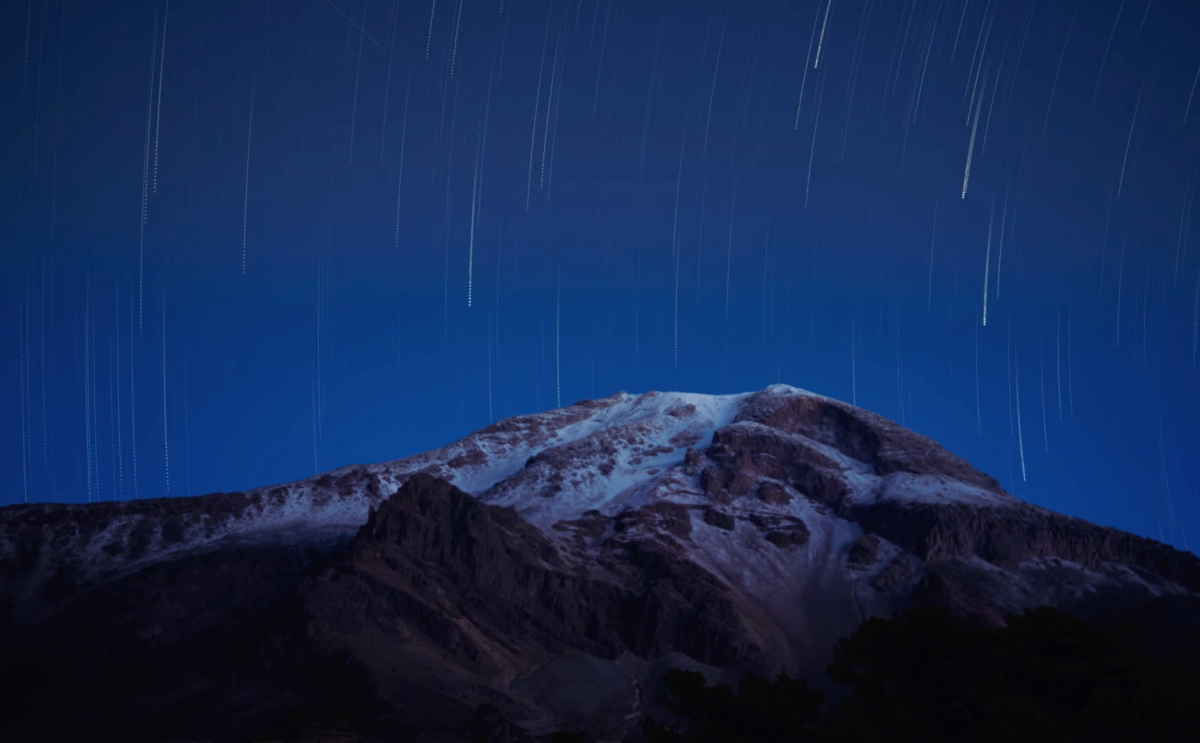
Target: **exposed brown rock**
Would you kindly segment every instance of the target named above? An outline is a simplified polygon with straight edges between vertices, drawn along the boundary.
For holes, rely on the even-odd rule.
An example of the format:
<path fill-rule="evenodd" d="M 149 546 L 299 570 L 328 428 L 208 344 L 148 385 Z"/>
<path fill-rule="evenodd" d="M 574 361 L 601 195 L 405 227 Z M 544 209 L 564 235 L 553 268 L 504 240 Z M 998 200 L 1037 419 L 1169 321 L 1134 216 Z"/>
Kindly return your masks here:
<path fill-rule="evenodd" d="M 932 564 L 960 557 L 976 556 L 1003 569 L 1012 570 L 1033 557 L 1056 557 L 1090 568 L 1099 568 L 1104 562 L 1135 566 L 1194 591 L 1200 591 L 1200 561 L 1193 555 L 1149 539 L 1032 507 L 972 507 L 961 504 L 938 505 L 881 501 L 870 506 L 853 509 L 852 516 L 866 531 L 878 534 Z"/>
<path fill-rule="evenodd" d="M 723 584 L 715 577 L 690 561 L 674 555 L 659 545 L 644 541 L 622 545 L 626 562 L 637 570 L 638 596 L 622 606 L 622 639 L 633 652 L 644 658 L 654 658 L 673 651 L 681 652 L 705 664 L 717 666 L 735 665 L 753 658 L 760 648 L 749 638 L 740 611 Z"/>
<path fill-rule="evenodd" d="M 703 437 L 700 433 L 692 431 L 684 431 L 674 435 L 668 439 L 668 443 L 675 448 L 688 448 L 693 446 L 699 442 Z"/>
<path fill-rule="evenodd" d="M 766 503 L 776 505 L 785 505 L 791 502 L 792 499 L 785 489 L 776 483 L 768 481 L 765 481 L 759 484 L 758 493 L 759 499 Z"/>
<path fill-rule="evenodd" d="M 884 592 L 890 592 L 913 584 L 921 568 L 921 563 L 907 555 L 901 555 L 889 562 L 870 579 L 870 586 L 877 591 Z"/>
<path fill-rule="evenodd" d="M 466 466 L 486 464 L 487 458 L 483 451 L 476 449 L 471 450 L 456 456 L 447 461 L 447 466 L 453 469 L 457 469 Z"/>
<path fill-rule="evenodd" d="M 795 546 L 801 546 L 807 542 L 809 536 L 806 530 L 790 530 L 786 531 L 771 531 L 766 534 L 765 539 L 769 542 L 781 548 L 785 548 Z"/>
<path fill-rule="evenodd" d="M 726 530 L 732 530 L 735 526 L 735 518 L 731 515 L 714 508 L 708 508 L 704 510 L 703 518 L 704 522 L 715 527 Z"/>
<path fill-rule="evenodd" d="M 880 541 L 877 536 L 866 534 L 857 539 L 847 554 L 847 563 L 854 566 L 865 567 L 873 564 L 880 550 Z"/>
<path fill-rule="evenodd" d="M 824 454 L 798 437 L 786 436 L 775 430 L 761 426 L 734 425 L 719 430 L 714 434 L 712 444 L 706 453 L 712 465 L 702 472 L 701 484 L 707 494 L 722 503 L 747 495 L 762 478 L 785 482 L 814 501 L 838 507 L 851 490 L 842 477 L 840 468 Z"/>
<path fill-rule="evenodd" d="M 688 538 L 692 532 L 691 517 L 691 508 L 682 504 L 666 501 L 662 501 L 644 507 L 644 510 L 657 515 L 659 519 L 658 524 L 669 533 L 680 538 Z"/>
<path fill-rule="evenodd" d="M 508 509 L 483 504 L 440 480 L 418 474 L 379 506 L 349 546 L 347 565 L 326 570 L 305 599 L 323 645 L 353 648 L 374 675 L 450 679 L 451 688 L 477 685 L 513 673 L 527 672 L 539 663 L 573 649 L 612 659 L 627 649 L 644 656 L 679 649 L 709 664 L 736 662 L 756 652 L 725 589 L 717 579 L 662 546 L 643 540 L 613 543 L 612 548 L 625 557 L 622 586 L 583 577 L 566 566 L 552 543 Z M 687 517 L 685 507 L 660 504 L 624 514 L 612 522 L 618 533 L 649 524 L 669 529 Z M 396 636 L 405 639 L 402 653 L 394 645 Z M 685 537 L 688 530 L 674 526 L 675 531 Z"/>
<path fill-rule="evenodd" d="M 873 465 L 876 474 L 883 475 L 899 472 L 947 475 L 961 482 L 999 493 L 1001 489 L 994 479 L 980 472 L 930 439 L 900 426 L 876 414 L 828 398 L 806 395 L 775 395 L 769 389 L 751 396 L 737 420 L 753 421 L 787 432 L 801 434 L 813 440 L 833 447 L 854 459 Z"/>
<path fill-rule="evenodd" d="M 587 539 L 595 539 L 603 536 L 610 520 L 601 515 L 597 510 L 584 513 L 583 518 L 558 522 L 552 526 L 557 530 L 574 532 L 577 536 Z"/>

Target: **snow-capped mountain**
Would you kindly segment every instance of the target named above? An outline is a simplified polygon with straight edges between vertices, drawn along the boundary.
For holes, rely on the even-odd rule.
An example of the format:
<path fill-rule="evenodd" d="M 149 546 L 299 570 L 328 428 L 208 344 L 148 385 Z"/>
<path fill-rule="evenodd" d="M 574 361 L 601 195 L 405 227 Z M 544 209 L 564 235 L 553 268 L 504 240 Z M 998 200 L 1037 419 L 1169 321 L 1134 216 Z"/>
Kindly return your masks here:
<path fill-rule="evenodd" d="M 530 731 L 576 726 L 618 740 L 638 718 L 665 663 L 736 672 L 749 668 L 819 674 L 833 644 L 865 618 L 932 599 L 980 622 L 995 624 L 1025 607 L 1048 604 L 1103 621 L 1160 601 L 1200 596 L 1200 559 L 1162 544 L 1034 507 L 1003 492 L 997 482 L 930 440 L 873 413 L 779 384 L 759 392 L 724 396 L 675 393 L 625 394 L 499 422 L 438 450 L 389 463 L 347 467 L 302 481 L 243 493 L 83 506 L 39 505 L 0 508 L 0 629 L 27 664 L 57 663 L 74 653 L 91 658 L 78 683 L 93 683 L 100 669 L 142 653 L 154 656 L 123 696 L 173 719 L 200 693 L 217 700 L 195 717 L 215 739 L 249 729 L 289 704 L 305 703 L 332 677 L 320 663 L 337 662 L 339 691 L 376 704 L 396 724 L 457 721 L 485 702 Z M 193 679 L 188 687 L 171 672 L 182 664 L 238 679 L 235 691 Z M 58 694 L 53 685 L 25 690 L 32 703 Z"/>

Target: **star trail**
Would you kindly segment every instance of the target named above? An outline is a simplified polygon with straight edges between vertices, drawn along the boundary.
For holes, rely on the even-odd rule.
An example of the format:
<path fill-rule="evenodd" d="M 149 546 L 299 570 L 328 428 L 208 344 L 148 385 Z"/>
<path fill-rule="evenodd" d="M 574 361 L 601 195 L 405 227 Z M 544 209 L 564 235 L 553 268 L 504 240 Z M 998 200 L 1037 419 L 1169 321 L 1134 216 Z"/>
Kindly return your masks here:
<path fill-rule="evenodd" d="M 0 60 L 0 230 L 0 504 L 131 499 L 247 489 L 354 463 L 392 460 L 442 445 L 501 418 L 627 389 L 735 393 L 783 382 L 877 411 L 939 441 L 1030 502 L 1187 548 L 1200 530 L 1200 478 L 1191 465 L 1200 446 L 1200 254 L 1191 225 L 1200 171 L 1198 4 L 1141 0 L 645 0 L 236 0 L 103 3 L 29 0 L 4 6 Z"/>

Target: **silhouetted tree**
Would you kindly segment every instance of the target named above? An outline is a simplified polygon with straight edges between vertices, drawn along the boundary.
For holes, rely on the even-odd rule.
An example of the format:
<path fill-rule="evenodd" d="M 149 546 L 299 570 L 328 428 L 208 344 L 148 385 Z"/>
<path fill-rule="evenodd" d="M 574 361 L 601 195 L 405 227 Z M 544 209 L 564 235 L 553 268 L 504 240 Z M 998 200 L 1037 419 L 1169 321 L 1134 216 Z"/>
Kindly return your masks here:
<path fill-rule="evenodd" d="M 715 743 L 729 741 L 750 743 L 756 741 L 811 741 L 814 726 L 820 720 L 822 697 L 820 692 L 809 687 L 807 681 L 793 679 L 784 673 L 771 683 L 748 672 L 741 680 L 737 692 L 726 684 L 708 687 L 701 673 L 671 669 L 662 677 L 668 689 L 660 700 L 664 707 L 686 724 L 681 731 L 669 729 L 649 717 L 641 721 L 642 732 L 650 743 Z"/>
<path fill-rule="evenodd" d="M 994 629 L 977 627 L 936 606 L 923 606 L 889 618 L 871 618 L 838 644 L 827 674 L 851 690 L 851 698 L 833 708 L 823 708 L 821 693 L 783 674 L 771 683 L 747 673 L 736 691 L 724 684 L 709 687 L 700 673 L 671 670 L 663 677 L 667 690 L 661 701 L 679 724 L 670 727 L 646 717 L 640 725 L 649 743 L 798 743 L 809 741 L 1043 741 L 1068 742 L 1200 740 L 1200 684 L 1186 673 L 1121 642 L 1108 633 L 1059 610 L 1040 608 L 1009 617 L 1006 628 Z"/>

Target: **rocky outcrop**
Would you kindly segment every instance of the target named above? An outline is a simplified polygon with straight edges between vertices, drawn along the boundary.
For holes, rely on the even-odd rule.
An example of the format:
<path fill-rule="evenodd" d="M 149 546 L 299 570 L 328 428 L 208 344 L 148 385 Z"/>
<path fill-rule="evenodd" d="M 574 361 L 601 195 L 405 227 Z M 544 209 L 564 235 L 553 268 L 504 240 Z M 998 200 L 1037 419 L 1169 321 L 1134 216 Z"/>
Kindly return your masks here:
<path fill-rule="evenodd" d="M 305 604 L 331 641 L 348 646 L 367 641 L 384 652 L 386 644 L 403 644 L 406 656 L 427 653 L 442 663 L 459 666 L 477 682 L 494 677 L 512 677 L 570 648 L 612 658 L 621 651 L 620 606 L 629 596 L 625 588 L 600 582 L 565 566 L 553 544 L 509 509 L 483 504 L 444 481 L 418 473 L 378 507 L 352 541 L 345 560 L 333 565 L 315 579 Z"/>
<path fill-rule="evenodd" d="M 701 470 L 700 483 L 706 495 L 717 502 L 728 502 L 746 495 L 756 488 L 762 500 L 782 500 L 784 494 L 776 484 L 764 484 L 764 480 L 790 485 L 798 492 L 817 502 L 839 508 L 850 490 L 837 463 L 807 440 L 789 435 L 779 429 L 758 425 L 736 424 L 716 431 L 706 455 L 710 465 Z"/>
<path fill-rule="evenodd" d="M 828 398 L 811 395 L 796 396 L 780 395 L 772 387 L 749 396 L 735 421 L 752 421 L 784 432 L 800 434 L 809 439 L 834 448 L 854 460 L 871 465 L 874 473 L 880 476 L 900 472 L 922 475 L 929 474 L 948 476 L 962 483 L 1001 493 L 999 483 L 933 441 L 874 413 Z"/>
<path fill-rule="evenodd" d="M 394 632 L 403 624 L 412 642 L 428 642 L 480 676 L 523 673 L 529 665 L 572 649 L 611 659 L 630 649 L 642 656 L 677 648 L 708 664 L 733 663 L 753 653 L 753 647 L 742 637 L 736 608 L 718 579 L 649 540 L 617 540 L 613 546 L 622 556 L 620 585 L 590 576 L 587 566 L 568 566 L 554 543 L 519 518 L 511 509 L 484 504 L 441 480 L 416 474 L 375 510 L 349 546 L 346 562 L 329 567 L 306 598 L 312 611 L 343 628 L 341 632 Z M 347 613 L 346 602 L 357 608 Z"/>
<path fill-rule="evenodd" d="M 556 658 L 579 652 L 611 661 L 626 653 L 653 658 L 676 649 L 708 665 L 732 665 L 751 659 L 758 650 L 743 623 L 738 607 L 722 581 L 653 540 L 613 536 L 607 569 L 568 563 L 554 543 L 507 508 L 484 504 L 440 479 L 418 473 L 376 508 L 346 549 L 345 557 L 327 566 L 303 593 L 310 641 L 325 649 L 349 653 L 377 683 L 383 696 L 405 715 L 450 725 L 479 704 L 489 704 L 511 719 L 528 722 L 540 713 L 529 701 L 507 691 L 507 684 Z"/>
<path fill-rule="evenodd" d="M 1029 506 L 1018 508 L 979 508 L 959 504 L 933 505 L 881 501 L 865 507 L 853 508 L 848 516 L 868 533 L 878 534 L 930 564 L 966 557 L 977 557 L 1004 570 L 1016 570 L 1024 563 L 1035 558 L 1055 558 L 1095 570 L 1106 564 L 1124 565 L 1151 581 L 1168 581 L 1190 591 L 1200 592 L 1200 561 L 1193 555 L 1152 540 Z"/>
<path fill-rule="evenodd" d="M 231 543 L 299 544 L 318 545 L 327 550 L 333 543 L 344 542 L 365 517 L 369 503 L 383 497 L 379 478 L 361 467 L 349 468 L 305 481 L 244 492 L 218 493 L 200 496 L 82 504 L 31 504 L 0 508 L 0 631 L 44 620 L 91 589 L 156 562 L 228 547 Z"/>

